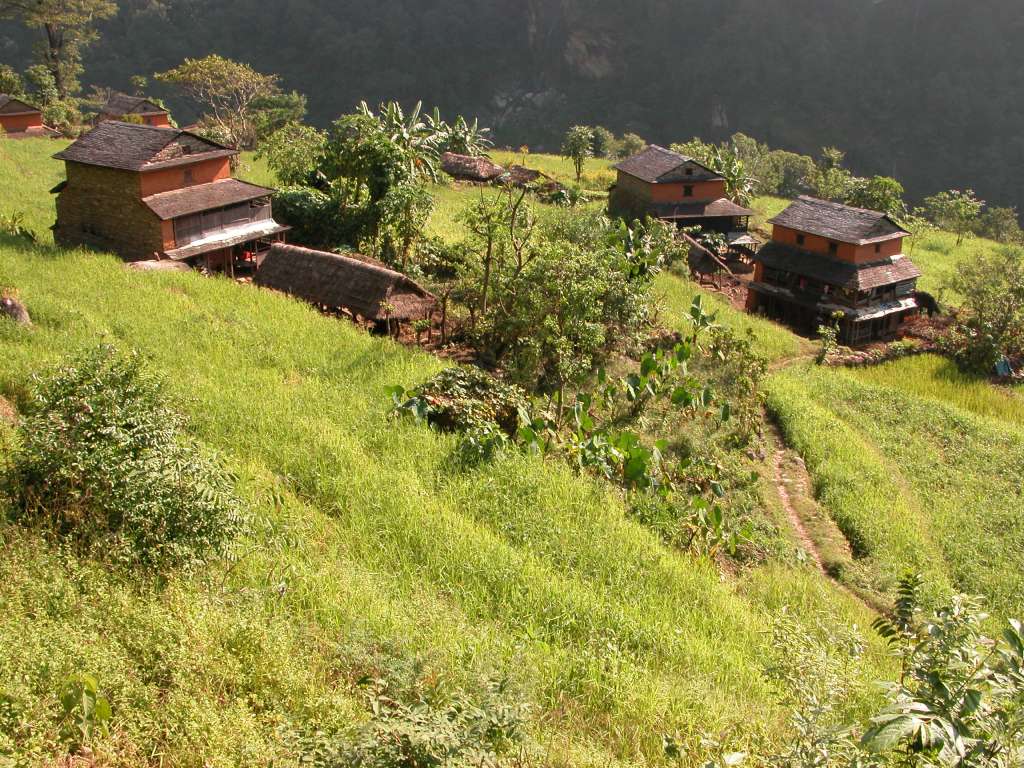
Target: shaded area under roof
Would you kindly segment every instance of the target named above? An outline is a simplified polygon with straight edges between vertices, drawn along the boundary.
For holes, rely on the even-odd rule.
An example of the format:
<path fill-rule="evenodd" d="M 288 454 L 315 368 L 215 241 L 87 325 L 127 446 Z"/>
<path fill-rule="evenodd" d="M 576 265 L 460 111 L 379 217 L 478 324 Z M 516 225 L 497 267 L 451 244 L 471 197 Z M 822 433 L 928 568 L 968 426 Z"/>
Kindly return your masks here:
<path fill-rule="evenodd" d="M 166 220 L 271 196 L 274 190 L 251 184 L 231 178 L 216 181 L 161 193 L 141 199 L 160 219 Z"/>
<path fill-rule="evenodd" d="M 426 317 L 436 304 L 435 297 L 405 275 L 383 267 L 346 256 L 284 244 L 275 244 L 265 258 L 254 280 L 256 284 L 281 291 L 318 305 L 334 308 L 344 308 L 372 320 L 388 318 L 402 320 Z"/>
<path fill-rule="evenodd" d="M 653 144 L 648 146 L 641 152 L 613 166 L 614 169 L 649 183 L 668 183 L 675 182 L 719 180 L 723 178 L 709 168 L 694 160 L 671 150 Z M 687 176 L 685 169 L 689 167 L 692 172 Z"/>
<path fill-rule="evenodd" d="M 768 222 L 804 232 L 851 244 L 860 245 L 911 235 L 884 213 L 850 206 L 801 195 L 781 213 Z"/>
<path fill-rule="evenodd" d="M 113 121 L 105 121 L 86 133 L 63 151 L 54 155 L 56 159 L 123 170 L 139 171 L 152 170 L 193 163 L 197 160 L 236 155 L 237 151 L 186 131 L 172 128 L 150 126 Z M 180 151 L 172 152 L 174 143 L 181 145 Z"/>
<path fill-rule="evenodd" d="M 186 246 L 166 251 L 165 254 L 167 258 L 178 261 L 184 260 L 249 242 L 274 236 L 288 231 L 290 227 L 281 225 L 272 219 L 249 222 L 241 226 L 225 228 Z"/>
<path fill-rule="evenodd" d="M 832 286 L 857 290 L 867 290 L 919 278 L 922 273 L 911 260 L 903 256 L 897 256 L 861 265 L 841 261 L 776 242 L 769 242 L 756 254 L 755 259 L 768 267 L 810 278 Z"/>

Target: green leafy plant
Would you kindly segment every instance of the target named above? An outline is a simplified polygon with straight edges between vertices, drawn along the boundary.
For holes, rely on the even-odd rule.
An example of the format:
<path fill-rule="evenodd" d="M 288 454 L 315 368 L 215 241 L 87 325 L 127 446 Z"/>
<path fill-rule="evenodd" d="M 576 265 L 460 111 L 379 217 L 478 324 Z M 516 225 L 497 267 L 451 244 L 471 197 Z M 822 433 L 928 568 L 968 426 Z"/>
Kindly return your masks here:
<path fill-rule="evenodd" d="M 242 504 L 233 491 L 233 479 L 217 458 L 184 434 L 182 418 L 168 407 L 162 381 L 149 372 L 138 354 L 123 354 L 106 345 L 86 352 L 33 383 L 20 427 L 20 446 L 4 479 L 11 502 L 9 514 L 16 522 L 39 527 L 109 561 L 156 567 L 196 564 L 209 554 L 223 552 L 246 524 Z"/>
<path fill-rule="evenodd" d="M 89 743 L 94 736 L 105 733 L 113 712 L 109 700 L 100 692 L 96 678 L 88 674 L 76 674 L 66 679 L 61 687 L 59 698 L 63 712 L 63 726 L 62 731 L 71 751 L 77 751 L 80 747 Z"/>

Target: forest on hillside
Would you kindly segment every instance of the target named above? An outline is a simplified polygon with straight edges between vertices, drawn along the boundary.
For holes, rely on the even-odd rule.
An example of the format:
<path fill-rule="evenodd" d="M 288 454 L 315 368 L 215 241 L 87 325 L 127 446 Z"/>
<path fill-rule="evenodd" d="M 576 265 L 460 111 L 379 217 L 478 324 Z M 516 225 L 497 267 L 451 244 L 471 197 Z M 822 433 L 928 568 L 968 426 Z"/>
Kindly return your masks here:
<path fill-rule="evenodd" d="M 1024 31 L 1024 4 L 1013 0 L 641 0 L 627 4 L 605 0 L 388 0 L 371 4 L 345 0 L 287 0 L 267 4 L 256 0 L 120 0 L 119 15 L 101 25 L 102 41 L 86 52 L 84 83 L 128 88 L 129 77 L 172 67 L 186 57 L 216 52 L 282 76 L 284 86 L 308 94 L 311 121 L 323 125 L 362 100 L 425 101 L 446 111 L 476 116 L 495 128 L 498 142 L 553 150 L 567 124 L 583 122 L 636 133 L 663 145 L 697 136 L 717 141 L 739 130 L 777 147 L 814 155 L 826 144 L 846 149 L 850 165 L 860 174 L 886 174 L 901 179 L 914 199 L 950 187 L 971 187 L 995 205 L 1023 205 L 1018 177 L 1024 166 L 1024 94 L 1018 86 L 1024 52 L 1017 42 Z M 32 35 L 9 22 L 0 23 L 0 61 L 23 67 L 31 57 Z"/>

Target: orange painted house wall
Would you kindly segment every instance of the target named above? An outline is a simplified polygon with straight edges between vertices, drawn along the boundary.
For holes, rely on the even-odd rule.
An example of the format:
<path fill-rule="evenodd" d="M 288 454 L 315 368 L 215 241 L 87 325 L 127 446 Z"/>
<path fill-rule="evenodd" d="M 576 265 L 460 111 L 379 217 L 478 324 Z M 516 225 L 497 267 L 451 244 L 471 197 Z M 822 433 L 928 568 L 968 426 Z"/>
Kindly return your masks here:
<path fill-rule="evenodd" d="M 879 251 L 875 250 L 875 243 L 862 246 L 839 242 L 837 253 L 832 257 L 851 263 L 867 263 L 902 253 L 902 237 L 878 243 Z M 777 242 L 794 246 L 816 253 L 829 256 L 829 246 L 831 242 L 836 242 L 820 236 L 808 233 L 801 233 L 796 230 L 776 224 L 773 228 L 772 239 Z M 797 244 L 797 234 L 804 234 L 804 242 L 801 246 Z"/>
<path fill-rule="evenodd" d="M 42 113 L 29 113 L 31 114 L 11 115 L 0 115 L 0 125 L 6 133 L 10 133 L 23 132 L 31 128 L 43 127 Z"/>
<path fill-rule="evenodd" d="M 696 181 L 688 184 L 684 182 L 650 185 L 652 189 L 652 198 L 654 202 L 665 203 L 686 202 L 715 200 L 725 197 L 725 181 Z M 693 186 L 693 193 L 690 197 L 684 196 L 684 186 Z"/>
<path fill-rule="evenodd" d="M 163 127 L 169 127 L 170 125 L 168 114 L 160 114 L 148 115 L 143 117 L 143 123 L 150 126 Z"/>
<path fill-rule="evenodd" d="M 215 158 L 210 160 L 197 162 L 193 164 L 160 170 L 140 173 L 141 198 L 152 195 L 181 188 L 191 185 L 206 183 L 230 177 L 230 162 L 228 158 Z M 192 175 L 191 183 L 186 185 L 185 176 L 185 170 L 191 171 Z"/>

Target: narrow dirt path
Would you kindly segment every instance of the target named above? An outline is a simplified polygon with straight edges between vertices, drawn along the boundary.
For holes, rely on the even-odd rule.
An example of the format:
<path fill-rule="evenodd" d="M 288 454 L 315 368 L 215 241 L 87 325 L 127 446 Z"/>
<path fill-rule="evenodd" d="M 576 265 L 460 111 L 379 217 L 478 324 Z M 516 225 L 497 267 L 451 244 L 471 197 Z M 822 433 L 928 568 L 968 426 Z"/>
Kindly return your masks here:
<path fill-rule="evenodd" d="M 773 459 L 773 474 L 774 484 L 783 508 L 800 544 L 822 574 L 831 579 L 832 577 L 825 567 L 820 553 L 815 543 L 808 532 L 802 518 L 794 506 L 786 480 L 785 467 L 788 449 L 784 445 L 781 434 L 776 434 L 778 445 L 774 452 Z"/>

